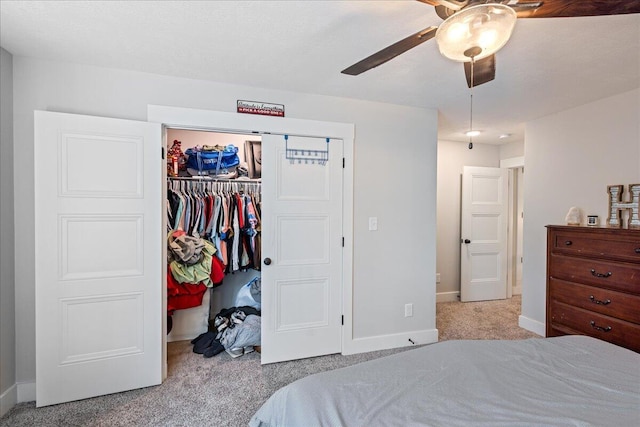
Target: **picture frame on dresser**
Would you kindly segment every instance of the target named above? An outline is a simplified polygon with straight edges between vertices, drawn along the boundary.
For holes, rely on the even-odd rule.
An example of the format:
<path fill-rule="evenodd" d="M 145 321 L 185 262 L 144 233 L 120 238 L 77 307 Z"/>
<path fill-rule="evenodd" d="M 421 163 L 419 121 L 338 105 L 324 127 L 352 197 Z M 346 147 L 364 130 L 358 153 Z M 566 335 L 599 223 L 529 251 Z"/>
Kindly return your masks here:
<path fill-rule="evenodd" d="M 588 335 L 640 352 L 640 230 L 602 227 L 547 225 L 547 284 L 546 337 L 574 334 Z"/>

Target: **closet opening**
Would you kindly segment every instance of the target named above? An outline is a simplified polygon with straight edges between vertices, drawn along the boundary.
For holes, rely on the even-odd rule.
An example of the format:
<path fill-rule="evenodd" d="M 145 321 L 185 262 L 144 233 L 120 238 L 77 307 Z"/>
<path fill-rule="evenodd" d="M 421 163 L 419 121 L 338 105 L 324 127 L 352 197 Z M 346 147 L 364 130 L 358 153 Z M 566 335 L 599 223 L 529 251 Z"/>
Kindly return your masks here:
<path fill-rule="evenodd" d="M 206 357 L 214 357 L 224 350 L 234 358 L 260 349 L 261 281 L 261 238 L 262 184 L 261 135 L 255 134 L 231 133 L 209 130 L 165 129 L 166 176 L 166 252 L 167 343 L 191 339 L 194 352 Z"/>
<path fill-rule="evenodd" d="M 351 354 L 354 350 L 352 329 L 353 223 L 353 124 L 254 115 L 150 105 L 148 109 L 148 121 L 163 125 L 164 150 L 168 150 L 175 139 L 166 133 L 168 129 L 210 132 L 244 136 L 239 141 L 260 139 L 261 234 L 261 353 L 254 352 L 246 357 L 258 357 L 261 364 L 265 364 L 335 353 Z M 210 305 L 222 296 L 215 288 L 210 297 Z M 162 358 L 167 362 L 167 347 L 165 343 Z M 162 316 L 163 328 L 166 333 L 166 316 Z M 166 362 L 163 366 L 163 378 L 167 376 Z M 325 157 L 305 158 L 323 153 Z M 163 176 L 161 181 L 166 188 L 167 179 Z M 225 353 L 220 354 L 226 361 L 230 356 Z M 162 205 L 163 218 L 166 207 Z M 166 238 L 166 228 L 161 231 Z M 166 256 L 166 241 L 163 246 Z"/>

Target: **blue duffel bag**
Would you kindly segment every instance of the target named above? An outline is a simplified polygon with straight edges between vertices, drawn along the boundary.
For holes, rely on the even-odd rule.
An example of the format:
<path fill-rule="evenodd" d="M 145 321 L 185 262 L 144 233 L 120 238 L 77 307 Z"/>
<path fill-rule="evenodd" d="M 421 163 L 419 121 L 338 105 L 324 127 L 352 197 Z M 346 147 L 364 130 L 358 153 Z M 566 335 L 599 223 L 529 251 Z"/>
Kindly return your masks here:
<path fill-rule="evenodd" d="M 222 147 L 216 146 L 220 150 L 214 150 L 200 149 L 199 147 L 187 149 L 185 153 L 188 157 L 187 162 L 187 167 L 199 172 L 199 174 L 206 174 L 217 175 L 220 173 L 225 173 L 239 165 L 240 161 L 238 155 L 238 148 L 231 144 Z"/>

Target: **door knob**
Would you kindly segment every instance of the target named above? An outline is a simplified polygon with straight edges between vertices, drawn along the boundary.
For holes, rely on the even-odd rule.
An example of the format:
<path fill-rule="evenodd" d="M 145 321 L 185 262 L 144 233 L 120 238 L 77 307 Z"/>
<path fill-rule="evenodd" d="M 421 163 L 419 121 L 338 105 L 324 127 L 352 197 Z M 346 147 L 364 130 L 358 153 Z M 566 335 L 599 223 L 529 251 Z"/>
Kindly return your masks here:
<path fill-rule="evenodd" d="M 470 244 L 471 242 L 471 240 L 467 239 L 465 239 L 464 242 L 466 244 Z"/>
<path fill-rule="evenodd" d="M 272 261 L 271 260 L 271 259 L 267 257 L 268 258 L 265 258 L 263 262 L 264 262 L 265 265 L 270 265 Z"/>

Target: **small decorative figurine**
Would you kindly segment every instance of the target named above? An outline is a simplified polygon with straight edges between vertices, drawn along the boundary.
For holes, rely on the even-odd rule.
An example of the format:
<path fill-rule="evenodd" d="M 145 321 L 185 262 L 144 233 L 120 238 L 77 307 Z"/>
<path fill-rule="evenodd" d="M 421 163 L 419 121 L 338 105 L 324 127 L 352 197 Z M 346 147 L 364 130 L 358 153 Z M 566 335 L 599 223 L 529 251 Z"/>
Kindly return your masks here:
<path fill-rule="evenodd" d="M 173 140 L 173 145 L 169 149 L 167 153 L 168 173 L 171 176 L 177 176 L 180 171 L 186 170 L 186 159 L 184 154 L 181 148 L 181 141 L 177 140 Z"/>
<path fill-rule="evenodd" d="M 575 207 L 571 207 L 565 218 L 567 224 L 570 225 L 580 225 L 582 222 L 582 214 L 579 208 Z"/>

